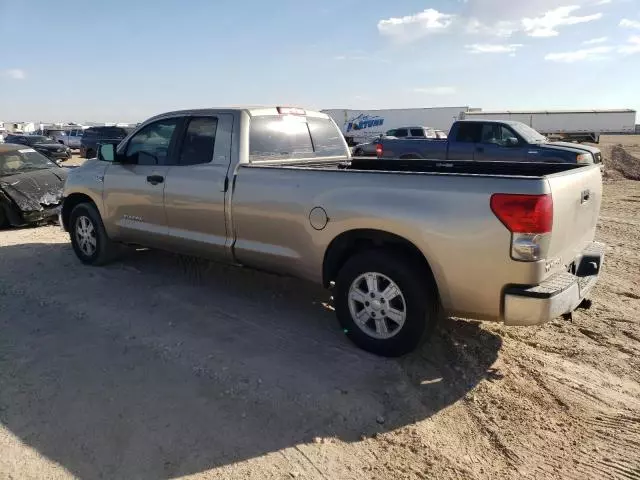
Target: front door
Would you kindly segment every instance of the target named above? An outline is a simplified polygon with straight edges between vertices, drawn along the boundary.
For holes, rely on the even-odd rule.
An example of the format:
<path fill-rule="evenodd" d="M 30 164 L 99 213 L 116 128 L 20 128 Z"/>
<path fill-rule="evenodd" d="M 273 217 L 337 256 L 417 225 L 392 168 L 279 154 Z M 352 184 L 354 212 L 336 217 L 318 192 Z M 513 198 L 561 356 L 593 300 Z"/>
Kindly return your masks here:
<path fill-rule="evenodd" d="M 178 118 L 170 118 L 157 121 L 142 128 L 125 144 L 118 149 L 118 158 L 123 160 L 108 166 L 104 178 L 103 202 L 106 213 L 104 220 L 107 231 L 110 236 L 121 241 L 150 246 L 162 247 L 168 236 L 167 218 L 164 209 L 164 190 L 169 166 L 174 162 L 176 137 L 182 120 Z"/>
<path fill-rule="evenodd" d="M 227 178 L 231 157 L 233 114 L 218 114 L 210 116 L 196 116 L 187 118 L 183 129 L 184 133 L 177 144 L 177 154 L 175 163 L 169 168 L 164 193 L 166 215 L 173 249 L 184 253 L 222 260 L 228 260 L 230 252 L 226 241 L 232 237 L 228 233 L 225 213 L 227 209 L 225 198 L 229 185 Z"/>

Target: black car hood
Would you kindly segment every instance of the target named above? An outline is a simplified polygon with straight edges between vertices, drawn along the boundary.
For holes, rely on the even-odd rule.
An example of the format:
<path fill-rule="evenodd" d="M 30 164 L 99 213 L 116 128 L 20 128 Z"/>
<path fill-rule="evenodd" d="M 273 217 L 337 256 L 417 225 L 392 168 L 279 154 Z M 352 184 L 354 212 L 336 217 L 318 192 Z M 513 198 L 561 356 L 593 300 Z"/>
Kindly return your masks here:
<path fill-rule="evenodd" d="M 64 183 L 68 174 L 65 169 L 53 167 L 48 169 L 27 171 L 11 175 L 0 176 L 0 190 L 8 197 L 15 202 L 18 207 L 23 211 L 41 211 L 47 208 L 57 205 L 61 202 Z"/>

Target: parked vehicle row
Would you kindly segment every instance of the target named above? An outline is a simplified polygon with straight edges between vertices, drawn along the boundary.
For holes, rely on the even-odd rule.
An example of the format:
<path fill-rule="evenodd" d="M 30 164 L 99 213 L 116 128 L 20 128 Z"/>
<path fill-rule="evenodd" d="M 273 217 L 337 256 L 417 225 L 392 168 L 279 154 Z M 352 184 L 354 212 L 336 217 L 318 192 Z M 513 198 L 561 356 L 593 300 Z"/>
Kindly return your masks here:
<path fill-rule="evenodd" d="M 462 120 L 454 122 L 446 140 L 411 138 L 400 138 L 389 136 L 383 136 L 368 144 L 358 145 L 354 151 L 354 156 L 375 156 L 380 158 L 454 160 L 576 163 L 581 164 L 602 163 L 602 152 L 597 148 L 586 145 L 551 141 L 523 123 L 512 121 L 484 120 Z"/>
<path fill-rule="evenodd" d="M 319 283 L 332 290 L 336 314 L 344 332 L 358 346 L 380 355 L 395 356 L 409 352 L 428 336 L 442 313 L 515 325 L 535 325 L 579 308 L 597 281 L 603 260 L 604 245 L 593 242 L 602 193 L 601 172 L 593 160 L 582 162 L 566 147 L 555 150 L 572 153 L 572 163 L 514 162 L 509 154 L 488 159 L 501 161 L 473 162 L 480 141 L 464 141 L 467 131 L 473 140 L 482 140 L 485 124 L 462 122 L 450 133 L 453 141 L 381 139 L 385 142 L 414 142 L 438 149 L 448 162 L 413 159 L 352 158 L 342 134 L 333 121 L 323 113 L 281 107 L 271 108 L 178 111 L 150 118 L 119 144 L 101 143 L 97 157 L 68 173 L 59 221 L 69 233 L 75 254 L 86 265 L 102 265 L 113 259 L 119 244 L 141 245 L 289 275 Z M 492 123 L 490 127 L 510 127 L 497 133 L 495 147 L 516 148 L 516 142 L 527 139 L 526 151 L 539 146 L 540 157 L 553 148 L 534 141 L 516 125 Z"/>

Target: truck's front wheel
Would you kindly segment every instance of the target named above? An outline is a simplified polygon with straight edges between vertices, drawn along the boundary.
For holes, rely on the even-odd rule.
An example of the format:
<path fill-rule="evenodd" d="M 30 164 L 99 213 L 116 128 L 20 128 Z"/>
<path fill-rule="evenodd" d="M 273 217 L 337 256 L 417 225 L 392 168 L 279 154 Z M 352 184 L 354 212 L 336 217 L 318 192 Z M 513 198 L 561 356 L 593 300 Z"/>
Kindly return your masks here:
<path fill-rule="evenodd" d="M 116 252 L 116 246 L 108 237 L 99 213 L 93 204 L 85 203 L 81 203 L 72 210 L 69 220 L 69 230 L 72 246 L 76 255 L 82 263 L 90 265 L 103 265 L 114 259 Z"/>
<path fill-rule="evenodd" d="M 382 250 L 369 250 L 356 255 L 347 261 L 341 270 L 336 281 L 335 304 L 337 317 L 348 337 L 357 345 L 365 350 L 382 356 L 393 357 L 408 353 L 416 348 L 428 335 L 437 321 L 440 312 L 437 290 L 431 276 L 417 265 L 412 258 Z"/>

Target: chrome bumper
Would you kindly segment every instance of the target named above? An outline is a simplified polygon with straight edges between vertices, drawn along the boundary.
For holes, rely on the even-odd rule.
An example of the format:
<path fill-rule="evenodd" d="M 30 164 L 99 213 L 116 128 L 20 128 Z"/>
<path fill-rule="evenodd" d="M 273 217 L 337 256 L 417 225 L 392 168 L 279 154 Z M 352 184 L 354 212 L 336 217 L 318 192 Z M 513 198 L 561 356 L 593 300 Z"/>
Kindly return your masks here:
<path fill-rule="evenodd" d="M 576 273 L 562 272 L 554 275 L 535 287 L 516 287 L 508 288 L 504 294 L 504 325 L 518 326 L 537 325 L 548 321 L 564 314 L 569 313 L 576 309 L 587 296 L 596 283 L 604 260 L 605 245 L 598 242 L 593 242 L 583 251 L 575 269 Z"/>

